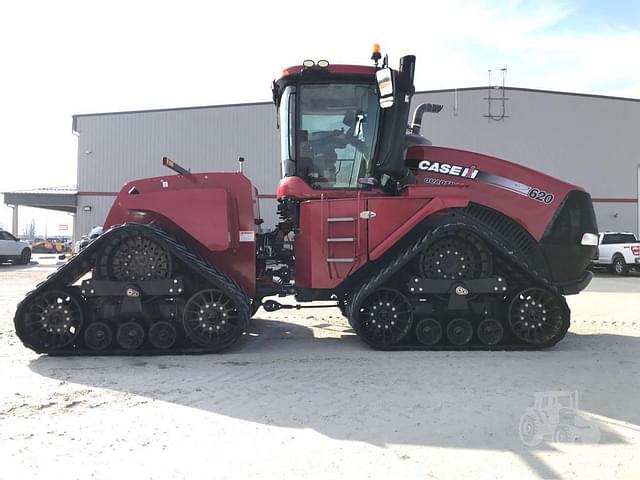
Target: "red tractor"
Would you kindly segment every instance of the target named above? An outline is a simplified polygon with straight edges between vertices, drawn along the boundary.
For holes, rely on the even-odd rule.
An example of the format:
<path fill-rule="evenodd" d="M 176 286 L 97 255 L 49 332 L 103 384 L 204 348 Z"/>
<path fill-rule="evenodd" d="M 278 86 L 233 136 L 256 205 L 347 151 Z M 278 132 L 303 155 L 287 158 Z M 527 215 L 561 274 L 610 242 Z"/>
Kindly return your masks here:
<path fill-rule="evenodd" d="M 131 181 L 118 194 L 105 223 L 105 233 L 28 294 L 16 309 L 16 333 L 28 348 L 48 354 L 96 354 L 217 352 L 231 346 L 247 330 L 251 316 L 261 305 L 269 312 L 286 306 L 264 297 L 293 295 L 299 302 L 334 301 L 363 341 L 378 349 L 523 349 L 550 347 L 563 338 L 569 327 L 570 313 L 563 296 L 580 292 L 592 278 L 586 269 L 596 247 L 598 230 L 590 197 L 583 189 L 522 166 L 482 154 L 434 146 L 419 134 L 423 113 L 440 111 L 441 105 L 419 105 L 408 128 L 415 56 L 404 56 L 396 72 L 374 51 L 375 66 L 330 65 L 325 61 L 287 68 L 273 84 L 273 98 L 279 114 L 282 179 L 277 188 L 280 222 L 272 231 L 262 231 L 257 190 L 242 173 L 190 173 L 167 158 L 163 162 L 179 174 Z"/>

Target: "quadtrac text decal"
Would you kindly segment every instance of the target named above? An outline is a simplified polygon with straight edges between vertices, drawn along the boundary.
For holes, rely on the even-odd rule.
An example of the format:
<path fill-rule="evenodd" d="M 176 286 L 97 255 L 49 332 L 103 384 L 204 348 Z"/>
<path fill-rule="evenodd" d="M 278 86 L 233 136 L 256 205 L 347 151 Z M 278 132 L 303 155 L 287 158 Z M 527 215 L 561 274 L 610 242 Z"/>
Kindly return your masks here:
<path fill-rule="evenodd" d="M 518 182 L 502 176 L 478 170 L 475 165 L 469 166 L 465 166 L 427 160 L 411 160 L 407 162 L 410 168 L 417 168 L 422 171 L 424 171 L 462 178 L 466 178 L 478 181 L 522 195 L 545 204 L 551 204 L 554 199 L 553 193 Z M 436 184 L 433 178 L 427 177 L 424 183 Z"/>

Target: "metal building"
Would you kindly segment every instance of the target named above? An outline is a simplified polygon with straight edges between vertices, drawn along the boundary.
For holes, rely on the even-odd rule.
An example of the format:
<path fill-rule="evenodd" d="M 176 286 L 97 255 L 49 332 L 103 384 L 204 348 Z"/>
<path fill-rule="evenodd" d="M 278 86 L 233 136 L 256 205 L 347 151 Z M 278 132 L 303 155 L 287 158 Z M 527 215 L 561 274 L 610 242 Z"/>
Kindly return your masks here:
<path fill-rule="evenodd" d="M 490 88 L 482 87 L 418 92 L 413 99 L 414 107 L 425 102 L 444 104 L 442 112 L 424 119 L 422 133 L 435 144 L 480 152 L 523 164 L 586 188 L 593 197 L 600 230 L 638 231 L 640 224 L 638 206 L 640 195 L 640 137 L 636 131 L 640 121 L 640 100 L 592 95 L 513 88 Z M 279 138 L 275 124 L 276 112 L 271 102 L 246 104 L 80 115 L 73 116 L 73 131 L 78 137 L 77 212 L 74 233 L 77 237 L 103 222 L 115 195 L 124 183 L 135 178 L 173 175 L 161 165 L 162 156 L 167 156 L 194 171 L 238 171 L 238 156 L 245 156 L 244 171 L 261 192 L 261 211 L 267 227 L 276 223 L 274 190 L 280 177 L 279 156 Z"/>

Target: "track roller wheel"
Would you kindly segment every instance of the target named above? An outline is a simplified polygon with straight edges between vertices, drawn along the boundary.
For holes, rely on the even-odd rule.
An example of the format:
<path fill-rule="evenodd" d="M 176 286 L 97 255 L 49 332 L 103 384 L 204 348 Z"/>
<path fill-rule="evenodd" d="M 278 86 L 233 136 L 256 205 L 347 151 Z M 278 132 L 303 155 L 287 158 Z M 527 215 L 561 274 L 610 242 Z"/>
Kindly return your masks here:
<path fill-rule="evenodd" d="M 140 281 L 166 279 L 171 277 L 172 271 L 172 257 L 168 250 L 155 240 L 140 234 L 130 236 L 116 236 L 103 251 L 99 260 L 97 269 L 98 277 L 102 279 L 133 282 Z"/>
<path fill-rule="evenodd" d="M 40 294 L 30 301 L 16 326 L 19 337 L 37 351 L 55 351 L 71 345 L 79 335 L 83 322 L 83 314 L 80 304 L 73 295 L 67 292 L 58 290 L 50 290 Z"/>
<path fill-rule="evenodd" d="M 522 290 L 514 295 L 508 307 L 508 317 L 509 325 L 514 335 L 523 342 L 533 345 L 540 346 L 552 345 L 562 338 L 569 327 L 569 310 L 563 298 L 545 289 L 536 287 L 530 287 Z"/>
<path fill-rule="evenodd" d="M 231 345 L 243 334 L 243 324 L 238 307 L 228 295 L 218 289 L 206 289 L 195 293 L 187 302 L 184 309 L 183 326 L 187 337 L 195 344 L 206 348 L 212 351 L 219 351 Z"/>
<path fill-rule="evenodd" d="M 144 328 L 138 322 L 130 321 L 120 325 L 117 331 L 116 338 L 118 345 L 124 349 L 129 350 L 134 350 L 138 348 L 143 344 L 145 336 Z"/>
<path fill-rule="evenodd" d="M 440 322 L 432 318 L 424 318 L 417 323 L 416 330 L 416 337 L 419 342 L 424 345 L 431 346 L 436 344 L 442 339 L 442 328 Z"/>
<path fill-rule="evenodd" d="M 446 331 L 448 340 L 454 345 L 459 346 L 467 344 L 471 339 L 473 335 L 473 328 L 471 322 L 462 318 L 455 318 L 448 323 Z"/>
<path fill-rule="evenodd" d="M 456 230 L 445 233 L 428 245 L 418 259 L 418 268 L 419 274 L 426 278 L 457 280 L 486 278 L 492 274 L 493 268 L 492 255 L 485 242 L 473 233 L 463 230 Z"/>
<path fill-rule="evenodd" d="M 355 319 L 352 320 L 353 326 L 357 333 L 365 342 L 374 347 L 379 348 L 389 347 L 403 340 L 410 331 L 413 323 L 413 309 L 409 301 L 403 294 L 396 290 L 388 288 L 381 288 L 376 290 L 363 301 Z"/>
<path fill-rule="evenodd" d="M 477 335 L 480 342 L 486 345 L 496 345 L 502 340 L 504 333 L 504 329 L 501 323 L 497 320 L 490 318 L 486 318 L 480 322 L 477 328 Z"/>
<path fill-rule="evenodd" d="M 84 334 L 84 340 L 87 347 L 95 351 L 101 351 L 107 348 L 111 343 L 113 339 L 113 333 L 111 328 L 106 323 L 100 322 L 94 322 L 87 327 Z"/>
<path fill-rule="evenodd" d="M 171 348 L 175 343 L 177 335 L 176 328 L 170 323 L 166 321 L 160 321 L 155 323 L 150 327 L 148 335 L 150 344 L 156 349 L 163 350 Z"/>

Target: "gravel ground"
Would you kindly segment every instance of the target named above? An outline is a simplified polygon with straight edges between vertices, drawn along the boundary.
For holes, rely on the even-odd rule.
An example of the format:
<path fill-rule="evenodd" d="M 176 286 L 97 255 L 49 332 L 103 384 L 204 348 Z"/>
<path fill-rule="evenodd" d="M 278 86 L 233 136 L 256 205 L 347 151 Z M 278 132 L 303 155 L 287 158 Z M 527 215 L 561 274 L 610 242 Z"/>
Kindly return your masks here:
<path fill-rule="evenodd" d="M 259 311 L 251 333 L 228 353 L 204 356 L 53 358 L 37 355 L 23 347 L 13 333 L 12 319 L 16 304 L 30 288 L 52 271 L 55 260 L 41 260 L 42 264 L 23 267 L 0 265 L 0 479 L 93 479 L 334 478 L 640 478 L 640 360 L 640 276 L 621 279 L 600 275 L 584 294 L 569 298 L 574 320 L 567 338 L 552 350 L 541 352 L 375 352 L 362 345 L 335 308 L 267 313 Z M 580 416 L 596 432 L 583 443 L 564 442 L 546 438 L 533 448 L 523 445 L 518 432 L 520 418 L 533 403 L 534 392 L 578 391 Z"/>

